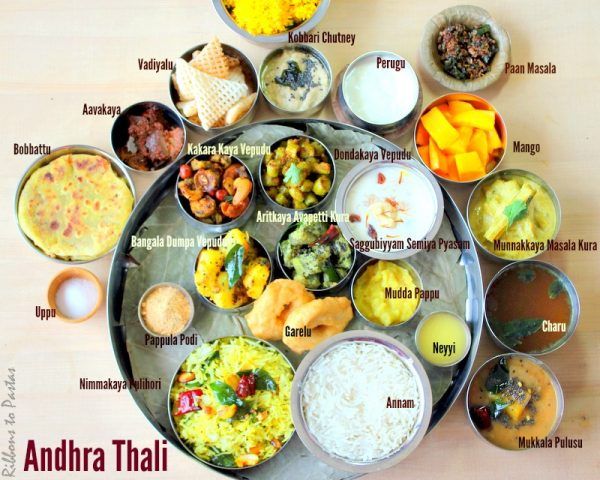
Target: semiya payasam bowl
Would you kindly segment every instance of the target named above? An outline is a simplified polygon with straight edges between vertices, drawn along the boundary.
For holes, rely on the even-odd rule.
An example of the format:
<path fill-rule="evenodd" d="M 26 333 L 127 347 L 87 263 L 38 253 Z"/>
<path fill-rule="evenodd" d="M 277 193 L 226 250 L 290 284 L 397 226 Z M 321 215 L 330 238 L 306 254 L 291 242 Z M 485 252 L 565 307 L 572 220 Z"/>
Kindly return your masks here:
<path fill-rule="evenodd" d="M 540 356 L 553 352 L 557 350 L 567 343 L 575 331 L 579 322 L 580 312 L 580 303 L 576 288 L 573 283 L 567 275 L 554 265 L 548 263 L 535 260 L 527 260 L 523 261 L 518 261 L 507 265 L 497 272 L 490 282 L 485 293 L 485 301 L 484 316 L 487 329 L 494 342 L 501 348 L 516 353 L 525 353 L 532 356 Z M 524 352 L 515 347 L 508 346 L 496 332 L 492 326 L 491 319 L 488 315 L 488 306 L 489 296 L 495 284 L 507 273 L 516 270 L 529 267 L 535 267 L 546 270 L 558 280 L 561 284 L 568 297 L 570 305 L 570 315 L 568 328 L 561 338 L 543 350 L 537 351 L 530 351 Z M 537 299 L 531 298 L 531 303 L 536 303 Z"/>
<path fill-rule="evenodd" d="M 284 32 L 271 35 L 254 35 L 242 28 L 236 23 L 223 3 L 223 0 L 213 0 L 213 6 L 221 20 L 233 31 L 247 40 L 258 45 L 273 44 L 279 44 L 288 43 L 290 33 L 307 32 L 315 28 L 324 17 L 330 4 L 330 0 L 320 0 L 319 4 L 313 15 L 302 23 L 295 26 Z"/>
<path fill-rule="evenodd" d="M 427 194 L 431 199 L 433 203 L 434 214 L 426 233 L 422 238 L 411 238 L 416 241 L 430 241 L 434 239 L 441 226 L 444 214 L 444 202 L 440 186 L 428 169 L 418 161 L 413 159 L 398 162 L 383 160 L 371 162 L 361 161 L 346 174 L 337 191 L 335 199 L 335 211 L 339 214 L 348 214 L 349 221 L 338 221 L 342 233 L 352 246 L 368 257 L 384 260 L 397 260 L 407 258 L 419 252 L 423 248 L 407 248 L 390 250 L 369 248 L 369 250 L 359 248 L 356 243 L 359 239 L 354 236 L 354 228 L 351 216 L 357 212 L 349 211 L 346 204 L 350 193 L 360 177 L 382 166 L 386 167 L 391 165 L 402 169 L 412 175 L 418 176 L 428 188 Z M 373 194 L 377 192 L 376 183 L 372 190 Z M 388 240 L 381 240 L 377 237 L 377 241 L 390 241 Z M 360 218 L 361 223 L 366 219 Z"/>
<path fill-rule="evenodd" d="M 482 8 L 471 5 L 458 5 L 443 10 L 429 20 L 425 26 L 421 42 L 420 51 L 421 61 L 425 70 L 439 83 L 450 90 L 468 92 L 480 90 L 491 85 L 501 77 L 506 63 L 510 62 L 511 50 L 510 38 L 507 33 L 494 19 L 487 11 Z M 490 65 L 490 71 L 479 78 L 471 80 L 462 80 L 454 78 L 445 72 L 437 50 L 437 39 L 440 31 L 452 24 L 462 24 L 473 27 L 486 24 L 490 26 L 491 36 L 496 42 L 498 49 Z"/>
<path fill-rule="evenodd" d="M 123 179 L 131 193 L 133 198 L 132 211 L 135 208 L 136 198 L 135 186 L 127 170 L 120 161 L 114 158 L 104 151 L 96 147 L 85 145 L 68 145 L 53 150 L 47 155 L 42 155 L 32 162 L 23 175 L 20 180 L 15 193 L 14 202 L 14 214 L 19 231 L 29 246 L 42 255 L 56 262 L 66 264 L 82 264 L 91 262 L 110 254 L 116 246 L 118 239 L 116 240 L 114 245 L 107 251 L 100 254 L 93 258 L 82 260 L 77 260 L 49 255 L 36 245 L 25 233 L 21 227 L 18 217 L 18 207 L 21 194 L 25 185 L 35 171 L 45 166 L 64 155 L 75 154 L 83 154 L 102 157 L 109 162 L 114 173 L 119 177 Z"/>
<path fill-rule="evenodd" d="M 545 249 L 533 253 L 528 257 L 517 259 L 511 259 L 495 254 L 486 248 L 475 233 L 472 226 L 471 217 L 475 196 L 484 188 L 495 180 L 512 177 L 522 177 L 538 185 L 544 189 L 551 199 L 555 210 L 556 218 L 555 230 L 551 238 L 554 241 L 560 228 L 561 220 L 561 209 L 557 194 L 544 180 L 535 174 L 526 170 L 514 169 L 506 169 L 495 172 L 478 182 L 472 191 L 469 197 L 466 210 L 466 218 L 469 230 L 479 250 L 489 259 L 495 262 L 507 264 L 515 261 L 530 260 L 542 254 Z"/>
<path fill-rule="evenodd" d="M 190 295 L 187 290 L 178 284 L 170 282 L 160 282 L 162 283 L 155 284 L 148 288 L 142 295 L 139 300 L 137 309 L 139 322 L 146 332 L 155 337 L 168 337 L 178 335 L 186 331 L 191 326 L 194 316 L 194 303 Z M 146 322 L 142 311 L 142 307 L 149 294 L 160 287 L 170 287 L 175 289 L 184 296 L 190 307 L 190 315 L 184 327 L 179 331 L 169 335 L 164 335 L 157 333 L 150 329 Z"/>
<path fill-rule="evenodd" d="M 173 80 L 175 73 L 176 67 L 174 66 L 169 75 L 169 94 L 173 108 L 177 113 L 185 125 L 193 131 L 197 133 L 217 135 L 235 127 L 250 123 L 256 112 L 259 96 L 259 88 L 258 75 L 254 66 L 250 59 L 239 50 L 229 45 L 221 43 L 224 55 L 239 59 L 243 71 L 249 94 L 257 92 L 251 107 L 242 117 L 232 124 L 218 127 L 213 127 L 206 130 L 199 124 L 192 121 L 184 115 L 177 107 L 177 103 L 180 101 L 178 93 Z M 184 60 L 189 63 L 192 60 L 194 51 L 200 51 L 208 44 L 204 43 L 189 49 L 180 56 Z M 184 150 L 187 149 L 184 143 Z"/>
<path fill-rule="evenodd" d="M 268 195 L 267 190 L 268 187 L 264 185 L 263 174 L 266 170 L 265 154 L 260 160 L 258 168 L 259 183 L 262 196 L 265 202 L 269 208 L 279 213 L 288 214 L 294 216 L 296 212 L 307 213 L 311 213 L 323 210 L 328 201 L 332 197 L 332 193 L 335 187 L 336 177 L 336 167 L 333 155 L 325 144 L 316 138 L 305 134 L 296 134 L 279 139 L 270 146 L 269 152 L 274 152 L 279 145 L 289 140 L 298 138 L 305 139 L 318 143 L 324 150 L 325 155 L 331 167 L 331 171 L 329 175 L 331 186 L 325 196 L 321 198 L 317 204 L 300 210 L 284 206 L 278 203 Z M 284 176 L 280 174 L 280 178 Z"/>
<path fill-rule="evenodd" d="M 556 410 L 553 425 L 545 438 L 549 438 L 553 436 L 561 422 L 564 410 L 564 395 L 560 384 L 557 378 L 550 368 L 543 362 L 537 358 L 523 353 L 505 353 L 493 357 L 483 363 L 474 373 L 469 382 L 466 392 L 465 399 L 466 415 L 471 426 L 478 437 L 484 442 L 502 450 L 515 451 L 515 449 L 511 449 L 500 446 L 485 437 L 475 423 L 470 414 L 470 408 L 477 406 L 471 404 L 470 399 L 471 388 L 477 388 L 476 384 L 481 374 L 490 369 L 491 365 L 498 362 L 503 358 L 508 359 L 512 358 L 523 359 L 531 362 L 539 367 L 543 370 L 553 389 L 556 396 Z"/>
<path fill-rule="evenodd" d="M 278 48 L 272 51 L 265 57 L 260 66 L 259 73 L 260 88 L 263 95 L 272 111 L 280 115 L 308 117 L 313 116 L 321 110 L 325 104 L 329 96 L 332 89 L 333 79 L 333 74 L 330 64 L 325 56 L 318 50 L 310 45 L 298 44 L 294 44 L 289 46 Z M 265 72 L 271 60 L 277 56 L 289 50 L 297 50 L 310 55 L 314 57 L 317 61 L 321 63 L 327 74 L 329 83 L 327 90 L 327 94 L 316 105 L 304 110 L 287 110 L 277 105 L 267 94 L 264 79 Z"/>
<path fill-rule="evenodd" d="M 344 278 L 340 279 L 338 283 L 332 287 L 315 289 L 309 288 L 305 289 L 318 295 L 332 294 L 340 292 L 352 278 L 352 273 L 356 263 L 357 255 L 355 249 L 349 244 L 352 254 L 352 262 L 347 274 Z M 300 222 L 292 222 L 284 231 L 277 242 L 276 253 L 276 258 L 279 268 L 287 279 L 294 280 L 294 276 L 288 267 L 284 266 L 283 257 L 280 246 L 282 242 L 288 238 L 290 234 L 297 228 Z M 322 222 L 337 226 L 337 223 L 332 221 Z M 340 230 L 339 235 L 342 235 Z"/>
<path fill-rule="evenodd" d="M 430 383 L 424 368 L 416 356 L 404 345 L 397 340 L 386 334 L 374 331 L 360 330 L 342 332 L 328 339 L 318 345 L 305 356 L 298 367 L 292 386 L 292 416 L 299 438 L 307 449 L 321 461 L 338 470 L 360 474 L 364 474 L 379 471 L 392 467 L 406 458 L 415 450 L 427 432 L 432 412 L 432 396 Z M 401 360 L 415 378 L 419 392 L 421 407 L 412 431 L 406 441 L 393 452 L 386 456 L 369 462 L 355 462 L 326 451 L 318 442 L 314 435 L 310 430 L 304 413 L 303 396 L 304 384 L 311 369 L 322 356 L 335 347 L 350 343 L 371 343 L 383 346 L 389 350 Z M 356 382 L 360 382 L 360 376 L 357 376 Z"/>
<path fill-rule="evenodd" d="M 113 124 L 111 132 L 111 143 L 114 155 L 123 165 L 127 169 L 134 172 L 149 173 L 157 172 L 162 170 L 179 159 L 183 154 L 186 148 L 187 142 L 187 133 L 183 122 L 180 115 L 174 110 L 159 102 L 153 101 L 142 101 L 129 106 L 118 115 Z M 163 113 L 165 119 L 171 123 L 171 127 L 178 127 L 182 129 L 183 133 L 183 142 L 181 148 L 175 157 L 170 160 L 165 162 L 158 168 L 150 170 L 142 170 L 134 168 L 125 162 L 119 155 L 119 150 L 128 144 L 129 136 L 128 130 L 130 117 L 142 114 L 151 107 L 155 107 Z"/>
<path fill-rule="evenodd" d="M 249 203 L 243 212 L 238 216 L 220 224 L 213 224 L 205 222 L 194 215 L 190 207 L 190 201 L 181 194 L 179 190 L 179 182 L 182 180 L 179 171 L 175 185 L 175 198 L 177 203 L 185 218 L 189 223 L 208 235 L 220 235 L 232 229 L 242 227 L 251 217 L 255 209 L 257 196 L 256 191 L 257 185 L 255 181 L 250 168 L 241 160 L 234 156 L 230 155 L 232 163 L 236 162 L 242 165 L 245 169 L 252 183 L 252 190 Z M 211 155 L 197 155 L 189 159 L 185 164 L 191 165 L 192 160 L 210 160 Z"/>
<path fill-rule="evenodd" d="M 194 261 L 193 267 L 192 278 L 194 281 L 195 291 L 203 305 L 213 312 L 225 314 L 242 314 L 250 310 L 254 304 L 255 300 L 252 300 L 248 303 L 232 308 L 223 308 L 218 306 L 211 300 L 199 292 L 195 282 L 195 276 L 202 251 L 208 248 L 212 248 L 214 247 L 206 247 L 201 248 Z M 269 277 L 265 285 L 265 289 L 273 279 L 274 273 L 274 263 L 270 254 L 266 247 L 258 240 L 254 237 L 250 235 L 250 241 L 252 245 L 256 250 L 256 256 L 266 258 L 269 265 Z M 222 240 L 226 234 L 210 239 L 216 244 L 220 245 L 220 240 Z"/>
<path fill-rule="evenodd" d="M 96 275 L 85 269 L 77 267 L 70 267 L 61 271 L 53 278 L 48 287 L 47 296 L 48 303 L 51 309 L 55 309 L 56 314 L 58 318 L 68 323 L 79 323 L 90 319 L 99 309 L 104 299 L 104 290 L 100 281 Z M 97 294 L 97 300 L 91 310 L 84 316 L 76 318 L 69 317 L 65 313 L 61 312 L 56 303 L 56 295 L 62 283 L 65 281 L 73 278 L 77 278 L 85 280 L 89 282 L 95 287 Z"/>
<path fill-rule="evenodd" d="M 449 93 L 441 96 L 431 102 L 421 113 L 414 127 L 413 140 L 417 157 L 420 161 L 439 181 L 448 183 L 461 185 L 466 184 L 473 184 L 486 178 L 496 171 L 504 158 L 506 153 L 508 142 L 507 128 L 502 116 L 490 102 L 476 95 L 468 93 Z M 463 181 L 450 179 L 439 174 L 432 170 L 419 153 L 417 141 L 417 130 L 422 116 L 428 112 L 433 108 L 450 101 L 464 101 L 470 103 L 477 109 L 491 110 L 495 112 L 495 128 L 503 144 L 503 151 L 495 166 L 491 170 L 481 177 L 476 179 Z"/>
<path fill-rule="evenodd" d="M 360 319 L 368 325 L 374 328 L 385 331 L 394 330 L 406 325 L 414 319 L 418 314 L 423 302 L 419 297 L 417 306 L 411 315 L 405 321 L 387 326 L 375 321 L 360 311 L 356 302 L 355 295 L 356 284 L 359 278 L 366 272 L 367 268 L 380 262 L 387 262 L 386 260 L 370 259 L 361 265 L 357 270 L 352 279 L 351 286 L 351 297 L 352 303 Z M 413 281 L 417 289 L 424 290 L 422 279 L 417 270 L 406 260 L 395 260 L 389 262 L 399 266 L 407 270 Z M 400 301 L 403 299 L 395 299 Z M 417 293 L 413 292 L 414 296 Z"/>
<path fill-rule="evenodd" d="M 280 453 L 291 441 L 294 435 L 293 430 L 289 440 L 280 447 L 271 457 L 267 458 L 255 465 L 240 467 L 228 467 L 221 465 L 217 465 L 196 455 L 192 448 L 180 437 L 176 424 L 174 420 L 173 403 L 171 400 L 171 393 L 180 373 L 183 364 L 191 354 L 197 349 L 202 347 L 202 344 L 188 354 L 175 371 L 170 382 L 167 397 L 168 414 L 171 427 L 175 435 L 185 450 L 194 458 L 198 461 L 213 468 L 222 470 L 231 471 L 248 470 L 246 469 L 257 467 L 272 459 Z M 244 335 L 238 336 L 226 336 L 215 338 L 205 343 L 212 343 L 221 340 L 225 340 L 231 338 L 244 338 L 252 341 L 267 348 L 277 352 L 290 368 L 293 376 L 295 376 L 295 368 L 289 360 L 277 347 L 266 341 L 255 337 Z M 209 388 L 207 386 L 201 388 Z"/>

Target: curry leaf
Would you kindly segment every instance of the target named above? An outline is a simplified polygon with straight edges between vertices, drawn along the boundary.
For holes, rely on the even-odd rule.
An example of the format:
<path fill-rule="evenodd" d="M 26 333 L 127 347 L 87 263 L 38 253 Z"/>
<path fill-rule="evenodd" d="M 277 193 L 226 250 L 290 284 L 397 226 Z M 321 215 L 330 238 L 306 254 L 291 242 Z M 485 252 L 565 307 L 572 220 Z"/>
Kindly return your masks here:
<path fill-rule="evenodd" d="M 550 299 L 556 299 L 563 290 L 564 288 L 562 281 L 559 279 L 555 279 L 549 286 L 548 291 L 548 295 Z"/>
<path fill-rule="evenodd" d="M 241 277 L 243 272 L 244 246 L 237 244 L 231 248 L 227 254 L 225 261 L 225 270 L 228 276 L 228 282 L 230 289 L 234 286 Z"/>
<path fill-rule="evenodd" d="M 238 372 L 237 373 L 238 376 L 253 374 L 255 377 L 255 384 L 256 390 L 263 390 L 274 391 L 277 389 L 277 385 L 275 381 L 268 372 L 261 368 L 259 368 L 252 370 L 246 370 Z"/>
<path fill-rule="evenodd" d="M 232 467 L 236 467 L 236 464 L 233 455 L 228 453 L 222 453 L 217 455 L 216 455 L 211 458 L 211 463 L 218 466 L 231 468 Z"/>
<path fill-rule="evenodd" d="M 510 379 L 508 367 L 506 363 L 506 358 L 504 357 L 499 360 L 499 361 L 492 369 L 489 374 L 485 382 L 485 386 L 487 390 L 493 393 L 498 393 L 504 389 L 508 384 Z"/>
<path fill-rule="evenodd" d="M 520 319 L 516 319 L 506 322 L 493 322 L 494 330 L 501 339 L 507 346 L 512 348 L 522 343 L 522 339 L 539 331 L 542 326 L 544 319 L 538 318 L 522 318 Z"/>
<path fill-rule="evenodd" d="M 524 216 L 527 212 L 528 204 L 521 200 L 516 200 L 505 207 L 504 212 L 508 220 L 508 224 L 507 228 L 510 228 L 513 224 Z"/>
<path fill-rule="evenodd" d="M 524 283 L 531 283 L 536 278 L 536 274 L 534 270 L 530 268 L 522 268 L 518 270 L 517 276 L 520 281 Z"/>
<path fill-rule="evenodd" d="M 210 384 L 210 387 L 213 391 L 218 401 L 223 405 L 227 405 L 227 406 L 235 404 L 239 407 L 245 406 L 244 401 L 238 397 L 236 393 L 230 386 L 225 383 L 221 381 L 217 381 Z"/>
<path fill-rule="evenodd" d="M 301 181 L 301 176 L 302 170 L 294 164 L 291 164 L 285 174 L 284 179 L 284 183 L 288 183 L 292 185 L 298 185 Z"/>

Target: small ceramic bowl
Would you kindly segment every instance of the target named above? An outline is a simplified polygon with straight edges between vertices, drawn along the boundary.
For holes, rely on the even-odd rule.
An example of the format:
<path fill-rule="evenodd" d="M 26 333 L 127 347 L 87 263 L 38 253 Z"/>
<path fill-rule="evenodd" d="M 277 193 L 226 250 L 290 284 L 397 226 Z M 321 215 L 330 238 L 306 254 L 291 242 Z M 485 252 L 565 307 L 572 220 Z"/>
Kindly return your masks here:
<path fill-rule="evenodd" d="M 182 114 L 177 107 L 177 103 L 180 101 L 179 96 L 172 77 L 175 73 L 175 66 L 169 77 L 169 92 L 173 108 L 176 110 L 184 124 L 193 131 L 197 133 L 216 135 L 224 132 L 237 126 L 244 125 L 250 122 L 254 116 L 258 105 L 259 91 L 259 85 L 257 72 L 253 64 L 247 56 L 237 49 L 229 45 L 221 44 L 225 55 L 239 59 L 248 89 L 249 94 L 257 92 L 251 107 L 242 117 L 232 124 L 219 127 L 214 127 L 206 130 L 199 124 L 194 122 Z M 202 44 L 191 48 L 181 55 L 181 58 L 188 62 L 192 59 L 195 51 L 200 51 L 208 44 Z"/>
<path fill-rule="evenodd" d="M 508 142 L 507 130 L 506 125 L 501 115 L 490 102 L 480 97 L 473 94 L 463 93 L 452 93 L 443 95 L 434 100 L 424 109 L 415 125 L 413 138 L 416 152 L 418 158 L 439 181 L 451 184 L 473 184 L 487 177 L 497 170 L 506 153 Z M 426 161 L 422 158 L 417 141 L 417 133 L 419 126 L 421 117 L 433 108 L 451 101 L 464 101 L 470 103 L 477 109 L 491 110 L 495 112 L 495 127 L 499 137 L 503 145 L 503 151 L 500 157 L 496 160 L 496 164 L 480 178 L 466 181 L 454 180 L 443 176 L 433 171 Z"/>
<path fill-rule="evenodd" d="M 187 143 L 185 127 L 181 118 L 174 110 L 159 102 L 151 101 L 145 101 L 131 105 L 124 110 L 116 118 L 111 131 L 111 145 L 116 158 L 122 163 L 124 167 L 131 171 L 146 173 L 161 171 L 181 157 L 186 148 Z M 183 142 L 181 148 L 175 157 L 155 169 L 149 170 L 141 170 L 133 167 L 128 164 L 120 157 L 119 152 L 128 142 L 129 138 L 129 117 L 143 114 L 150 107 L 155 107 L 163 113 L 164 117 L 172 126 L 181 128 L 183 132 Z"/>
<path fill-rule="evenodd" d="M 510 39 L 507 33 L 493 18 L 487 11 L 482 8 L 471 5 L 459 5 L 445 9 L 430 19 L 425 26 L 422 38 L 420 50 L 421 60 L 424 68 L 439 84 L 453 91 L 471 92 L 483 89 L 491 85 L 499 79 L 503 73 L 505 63 L 510 62 L 511 48 Z M 437 50 L 437 39 L 440 31 L 451 24 L 462 24 L 473 27 L 484 25 L 489 25 L 491 34 L 499 48 L 490 65 L 490 70 L 480 78 L 469 80 L 456 79 L 445 72 Z"/>
<path fill-rule="evenodd" d="M 138 318 L 145 331 L 151 335 L 156 337 L 177 335 L 182 333 L 190 327 L 194 317 L 194 304 L 190 295 L 186 289 L 175 283 L 169 282 L 163 282 L 151 286 L 142 295 L 138 304 Z M 142 305 L 150 293 L 161 287 L 171 287 L 183 294 L 190 306 L 190 315 L 185 325 L 181 330 L 170 335 L 160 335 L 153 331 L 147 326 L 142 313 Z"/>
<path fill-rule="evenodd" d="M 212 3 L 218 15 L 225 24 L 233 31 L 247 40 L 258 45 L 281 44 L 288 42 L 290 33 L 294 33 L 307 32 L 315 28 L 324 17 L 330 4 L 330 0 L 320 0 L 319 4 L 313 15 L 302 23 L 285 32 L 269 35 L 254 35 L 242 28 L 235 22 L 230 13 L 224 4 L 223 0 L 213 0 Z"/>
<path fill-rule="evenodd" d="M 61 271 L 53 278 L 48 287 L 47 298 L 50 308 L 55 309 L 57 317 L 66 322 L 73 323 L 79 323 L 89 319 L 98 311 L 104 299 L 104 290 L 100 281 L 96 275 L 85 269 L 78 267 L 70 267 Z M 95 304 L 89 312 L 81 317 L 73 318 L 68 316 L 58 308 L 56 300 L 57 293 L 60 287 L 65 281 L 71 279 L 81 279 L 90 282 L 95 288 L 97 294 L 97 298 Z"/>
<path fill-rule="evenodd" d="M 385 262 L 387 260 L 370 259 L 361 265 L 357 270 L 351 282 L 351 292 L 350 292 L 353 305 L 360 319 L 370 326 L 377 329 L 386 331 L 396 329 L 405 326 L 417 316 L 422 305 L 422 301 L 420 298 L 418 301 L 417 307 L 409 318 L 403 322 L 387 326 L 377 323 L 361 312 L 356 303 L 355 296 L 355 290 L 357 281 L 365 272 L 368 267 L 375 264 L 380 261 Z M 409 273 L 416 287 L 423 291 L 423 282 L 417 270 L 408 262 L 404 260 L 395 260 L 391 262 L 407 270 Z"/>

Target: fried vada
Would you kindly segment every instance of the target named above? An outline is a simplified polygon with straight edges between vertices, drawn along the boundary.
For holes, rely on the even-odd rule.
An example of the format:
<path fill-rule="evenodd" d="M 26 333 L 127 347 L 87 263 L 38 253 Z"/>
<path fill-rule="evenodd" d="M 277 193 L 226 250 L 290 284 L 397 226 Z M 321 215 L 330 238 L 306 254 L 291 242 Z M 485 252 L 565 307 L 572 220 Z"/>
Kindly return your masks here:
<path fill-rule="evenodd" d="M 246 315 L 246 321 L 253 335 L 261 339 L 273 341 L 282 339 L 284 325 L 289 314 L 302 305 L 312 301 L 315 297 L 311 292 L 307 291 L 303 285 L 297 281 L 284 279 L 278 279 L 269 284 L 263 293 L 255 302 L 252 311 Z"/>
<path fill-rule="evenodd" d="M 334 335 L 342 332 L 354 316 L 350 300 L 345 297 L 328 297 L 321 299 L 317 299 L 301 305 L 290 312 L 285 321 L 282 340 L 290 349 L 299 354 L 305 351 L 310 350 L 323 341 Z M 304 327 L 308 328 L 311 336 L 302 336 L 294 334 Z"/>

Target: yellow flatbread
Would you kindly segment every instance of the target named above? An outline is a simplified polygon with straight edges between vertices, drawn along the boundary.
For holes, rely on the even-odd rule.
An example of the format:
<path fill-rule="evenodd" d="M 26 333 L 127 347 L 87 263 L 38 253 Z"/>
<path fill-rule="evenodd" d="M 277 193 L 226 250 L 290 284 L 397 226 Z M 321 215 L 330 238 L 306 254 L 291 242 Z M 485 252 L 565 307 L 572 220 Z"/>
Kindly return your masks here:
<path fill-rule="evenodd" d="M 134 199 L 131 191 L 124 180 L 114 172 L 109 161 L 101 156 L 82 154 L 66 154 L 52 161 L 47 165 L 35 171 L 28 180 L 21 193 L 18 204 L 18 221 L 25 235 L 48 256 L 69 260 L 92 260 L 111 250 L 117 242 L 133 207 Z"/>

